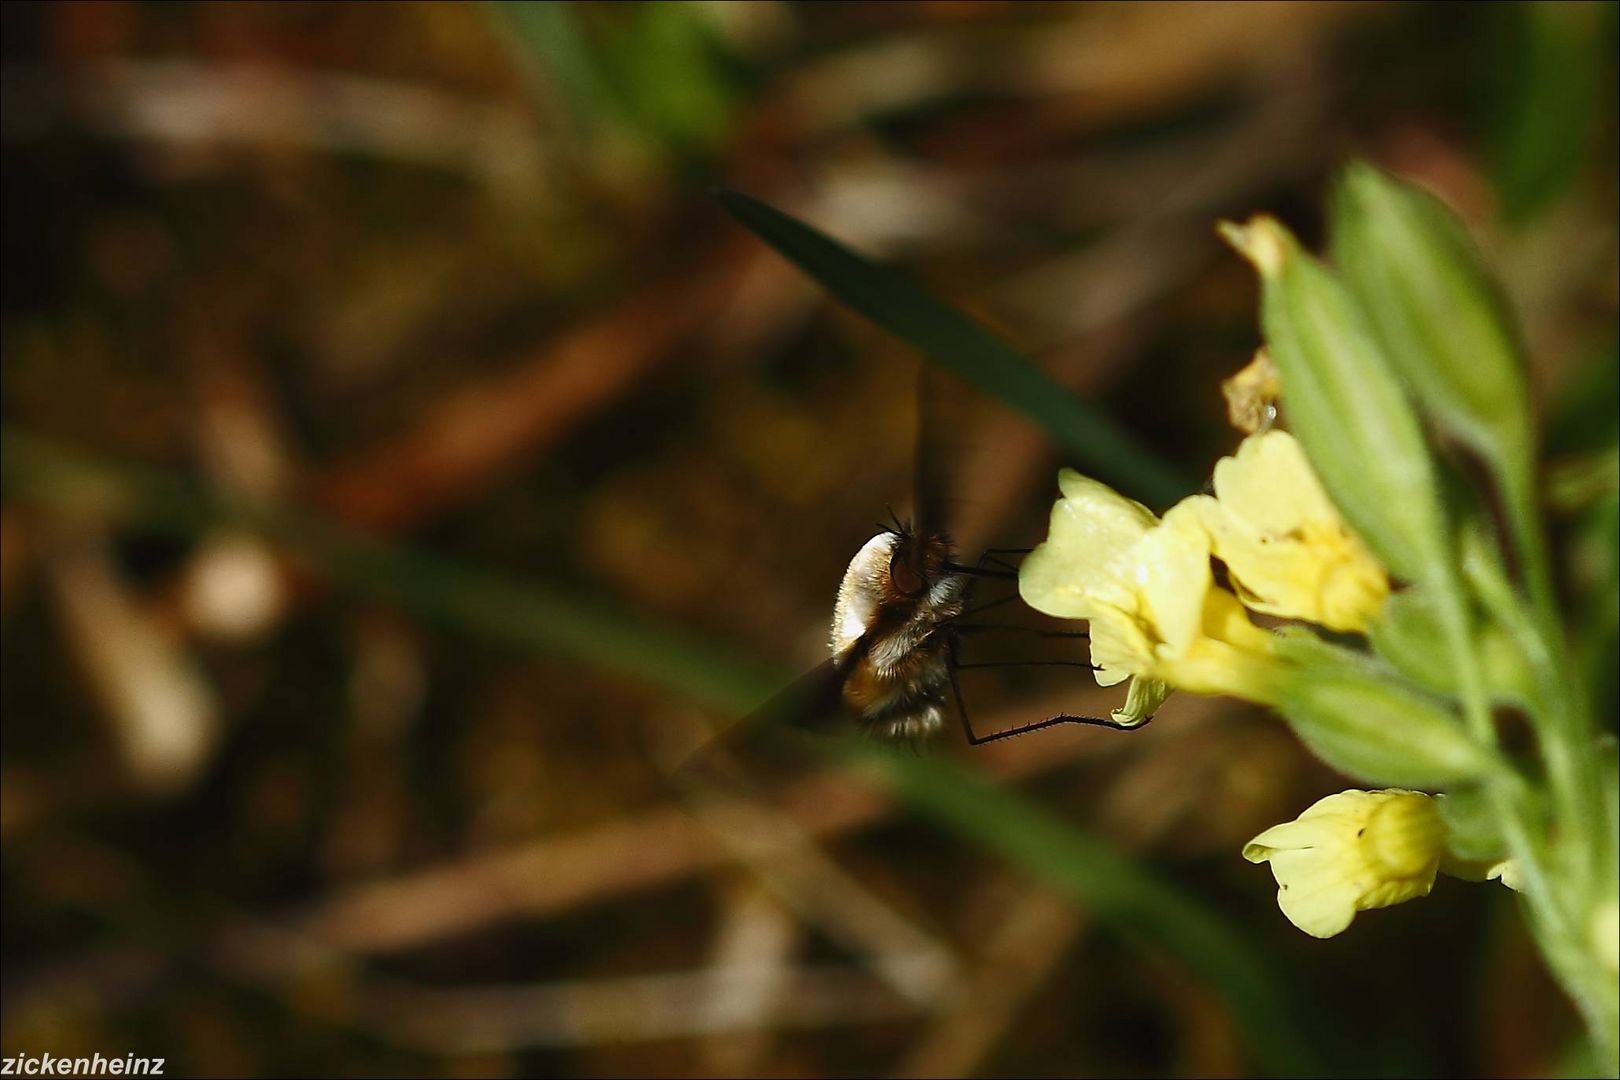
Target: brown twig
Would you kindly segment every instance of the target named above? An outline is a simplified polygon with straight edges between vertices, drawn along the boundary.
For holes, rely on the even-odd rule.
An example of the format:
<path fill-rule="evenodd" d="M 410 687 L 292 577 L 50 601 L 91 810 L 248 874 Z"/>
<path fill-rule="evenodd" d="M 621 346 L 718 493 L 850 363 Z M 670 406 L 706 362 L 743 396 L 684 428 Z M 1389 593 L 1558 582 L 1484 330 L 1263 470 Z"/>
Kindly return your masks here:
<path fill-rule="evenodd" d="M 723 306 L 735 284 L 764 253 L 756 243 L 734 236 L 679 271 L 652 283 L 610 310 L 539 346 L 518 361 L 507 374 L 464 387 L 437 405 L 405 431 L 332 468 L 314 485 L 313 500 L 349 523 L 372 529 L 395 530 L 422 521 L 450 506 L 478 497 L 500 475 L 558 442 L 606 404 L 621 396 L 653 367 L 669 358 L 677 343 L 706 325 Z"/>

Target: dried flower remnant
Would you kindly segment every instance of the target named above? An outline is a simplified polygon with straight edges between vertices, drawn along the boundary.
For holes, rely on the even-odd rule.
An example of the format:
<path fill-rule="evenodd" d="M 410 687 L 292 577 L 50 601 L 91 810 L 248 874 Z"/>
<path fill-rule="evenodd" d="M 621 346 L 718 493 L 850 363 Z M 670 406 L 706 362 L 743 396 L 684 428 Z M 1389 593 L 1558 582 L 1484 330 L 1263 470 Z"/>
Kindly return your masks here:
<path fill-rule="evenodd" d="M 1276 419 L 1281 391 L 1280 377 L 1267 349 L 1263 347 L 1256 351 L 1249 364 L 1221 383 L 1222 391 L 1227 403 L 1229 422 L 1237 429 L 1247 434 L 1255 434 L 1269 429 Z"/>

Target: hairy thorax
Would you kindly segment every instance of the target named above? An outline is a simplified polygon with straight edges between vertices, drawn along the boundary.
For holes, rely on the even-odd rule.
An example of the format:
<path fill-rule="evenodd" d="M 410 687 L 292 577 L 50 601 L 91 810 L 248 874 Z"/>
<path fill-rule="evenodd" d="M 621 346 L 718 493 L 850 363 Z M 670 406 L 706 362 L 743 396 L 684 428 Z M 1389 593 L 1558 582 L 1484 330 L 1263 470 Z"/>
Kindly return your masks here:
<path fill-rule="evenodd" d="M 841 583 L 832 627 L 831 644 L 834 657 L 850 661 L 842 692 L 846 707 L 873 733 L 905 739 L 920 739 L 936 733 L 944 724 L 950 690 L 950 656 L 947 624 L 965 610 L 968 578 L 952 570 L 949 543 L 942 535 L 923 536 L 905 529 L 877 534 L 853 558 Z"/>

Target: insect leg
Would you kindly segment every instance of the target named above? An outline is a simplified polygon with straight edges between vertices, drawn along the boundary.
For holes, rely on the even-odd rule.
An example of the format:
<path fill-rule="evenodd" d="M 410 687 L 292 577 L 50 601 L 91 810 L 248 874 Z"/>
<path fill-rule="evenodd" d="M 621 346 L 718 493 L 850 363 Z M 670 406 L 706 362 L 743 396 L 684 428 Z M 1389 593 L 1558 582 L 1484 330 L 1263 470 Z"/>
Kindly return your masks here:
<path fill-rule="evenodd" d="M 984 567 L 984 560 L 982 556 L 979 561 L 971 566 L 964 564 L 952 562 L 945 563 L 945 569 L 951 573 L 964 575 L 977 578 L 985 578 L 1001 580 L 1017 580 L 1017 572 L 1010 568 L 1003 570 Z"/>
<path fill-rule="evenodd" d="M 965 737 L 969 745 L 975 746 L 1063 724 L 1076 724 L 1105 727 L 1120 731 L 1133 730 L 1146 724 L 1149 720 L 1128 727 L 1107 719 L 1060 714 L 1043 720 L 1021 725 L 983 736 L 975 735 L 957 674 L 959 667 L 957 640 L 953 635 L 948 646 L 948 671 L 953 694 L 962 722 Z"/>
<path fill-rule="evenodd" d="M 1017 568 L 1008 562 L 996 556 L 1003 554 L 1026 554 L 1034 549 L 1014 548 L 993 548 L 984 550 L 972 566 L 963 563 L 949 562 L 945 565 L 948 571 L 978 578 L 987 578 L 999 580 L 1016 580 L 1018 576 Z"/>
<path fill-rule="evenodd" d="M 1082 661 L 1056 660 L 1025 660 L 1021 661 L 1003 661 L 972 663 L 959 663 L 955 666 L 960 670 L 1017 667 L 1052 666 L 1079 667 L 1094 671 L 1099 669 L 1096 665 Z"/>
<path fill-rule="evenodd" d="M 965 610 L 947 619 L 940 620 L 941 625 L 951 625 L 957 628 L 964 628 L 969 624 L 958 624 L 957 620 L 967 617 L 977 615 L 1012 602 L 1016 597 L 1010 595 L 974 608 Z"/>
<path fill-rule="evenodd" d="M 1046 631 L 1038 628 L 1011 624 L 953 623 L 953 629 L 960 633 L 969 633 L 995 630 L 1027 633 L 1050 639 L 1089 639 L 1089 631 Z M 972 612 L 964 612 L 962 615 L 975 614 L 986 609 L 982 608 Z M 986 605 L 987 608 L 996 605 Z"/>
<path fill-rule="evenodd" d="M 1016 573 L 1018 568 L 1000 556 L 1005 554 L 1028 555 L 1033 549 L 1027 548 L 993 548 L 984 550 L 980 557 L 979 564 L 991 563 L 997 568 Z"/>
<path fill-rule="evenodd" d="M 1064 724 L 1076 724 L 1109 728 L 1118 731 L 1134 731 L 1151 721 L 1146 720 L 1134 725 L 1127 726 L 1108 719 L 1060 714 L 1042 720 L 1021 725 L 969 740 L 971 745 L 977 745 L 1026 734 L 1039 730 Z"/>

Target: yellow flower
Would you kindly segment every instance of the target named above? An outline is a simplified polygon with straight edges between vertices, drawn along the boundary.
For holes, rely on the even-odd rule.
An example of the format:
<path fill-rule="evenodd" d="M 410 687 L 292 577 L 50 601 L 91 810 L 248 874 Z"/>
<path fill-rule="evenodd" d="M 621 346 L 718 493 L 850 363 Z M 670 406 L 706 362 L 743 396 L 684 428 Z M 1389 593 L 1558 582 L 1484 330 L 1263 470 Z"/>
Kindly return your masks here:
<path fill-rule="evenodd" d="M 1350 532 L 1321 487 L 1295 438 L 1284 431 L 1270 431 L 1244 439 L 1235 456 L 1221 459 L 1214 471 L 1214 499 L 1202 495 L 1193 499 L 1210 534 L 1213 553 L 1226 565 L 1239 598 L 1253 611 L 1313 622 L 1338 631 L 1361 632 L 1389 593 L 1389 577 L 1356 536 Z"/>
<path fill-rule="evenodd" d="M 1343 932 L 1358 911 L 1385 907 L 1429 894 L 1445 851 L 1445 826 L 1432 796 L 1397 788 L 1373 792 L 1350 790 L 1321 799 L 1293 821 L 1269 828 L 1244 847 L 1243 857 L 1254 863 L 1269 861 L 1279 886 L 1278 901 L 1283 913 L 1297 928 L 1322 939 Z"/>
<path fill-rule="evenodd" d="M 1130 694 L 1139 711 L 1144 700 L 1156 704 L 1167 691 L 1156 682 L 1201 693 L 1223 693 L 1263 702 L 1272 701 L 1271 676 L 1278 666 L 1270 634 L 1252 624 L 1235 597 L 1215 586 L 1210 565 L 1209 537 L 1196 510 L 1183 502 L 1158 521 L 1148 509 L 1073 471 L 1063 469 L 1058 480 L 1063 497 L 1054 506 L 1048 538 L 1025 559 L 1019 575 L 1020 593 L 1027 604 L 1055 617 L 1089 620 L 1092 659 L 1099 685 L 1112 686 L 1134 675 L 1139 681 Z"/>

